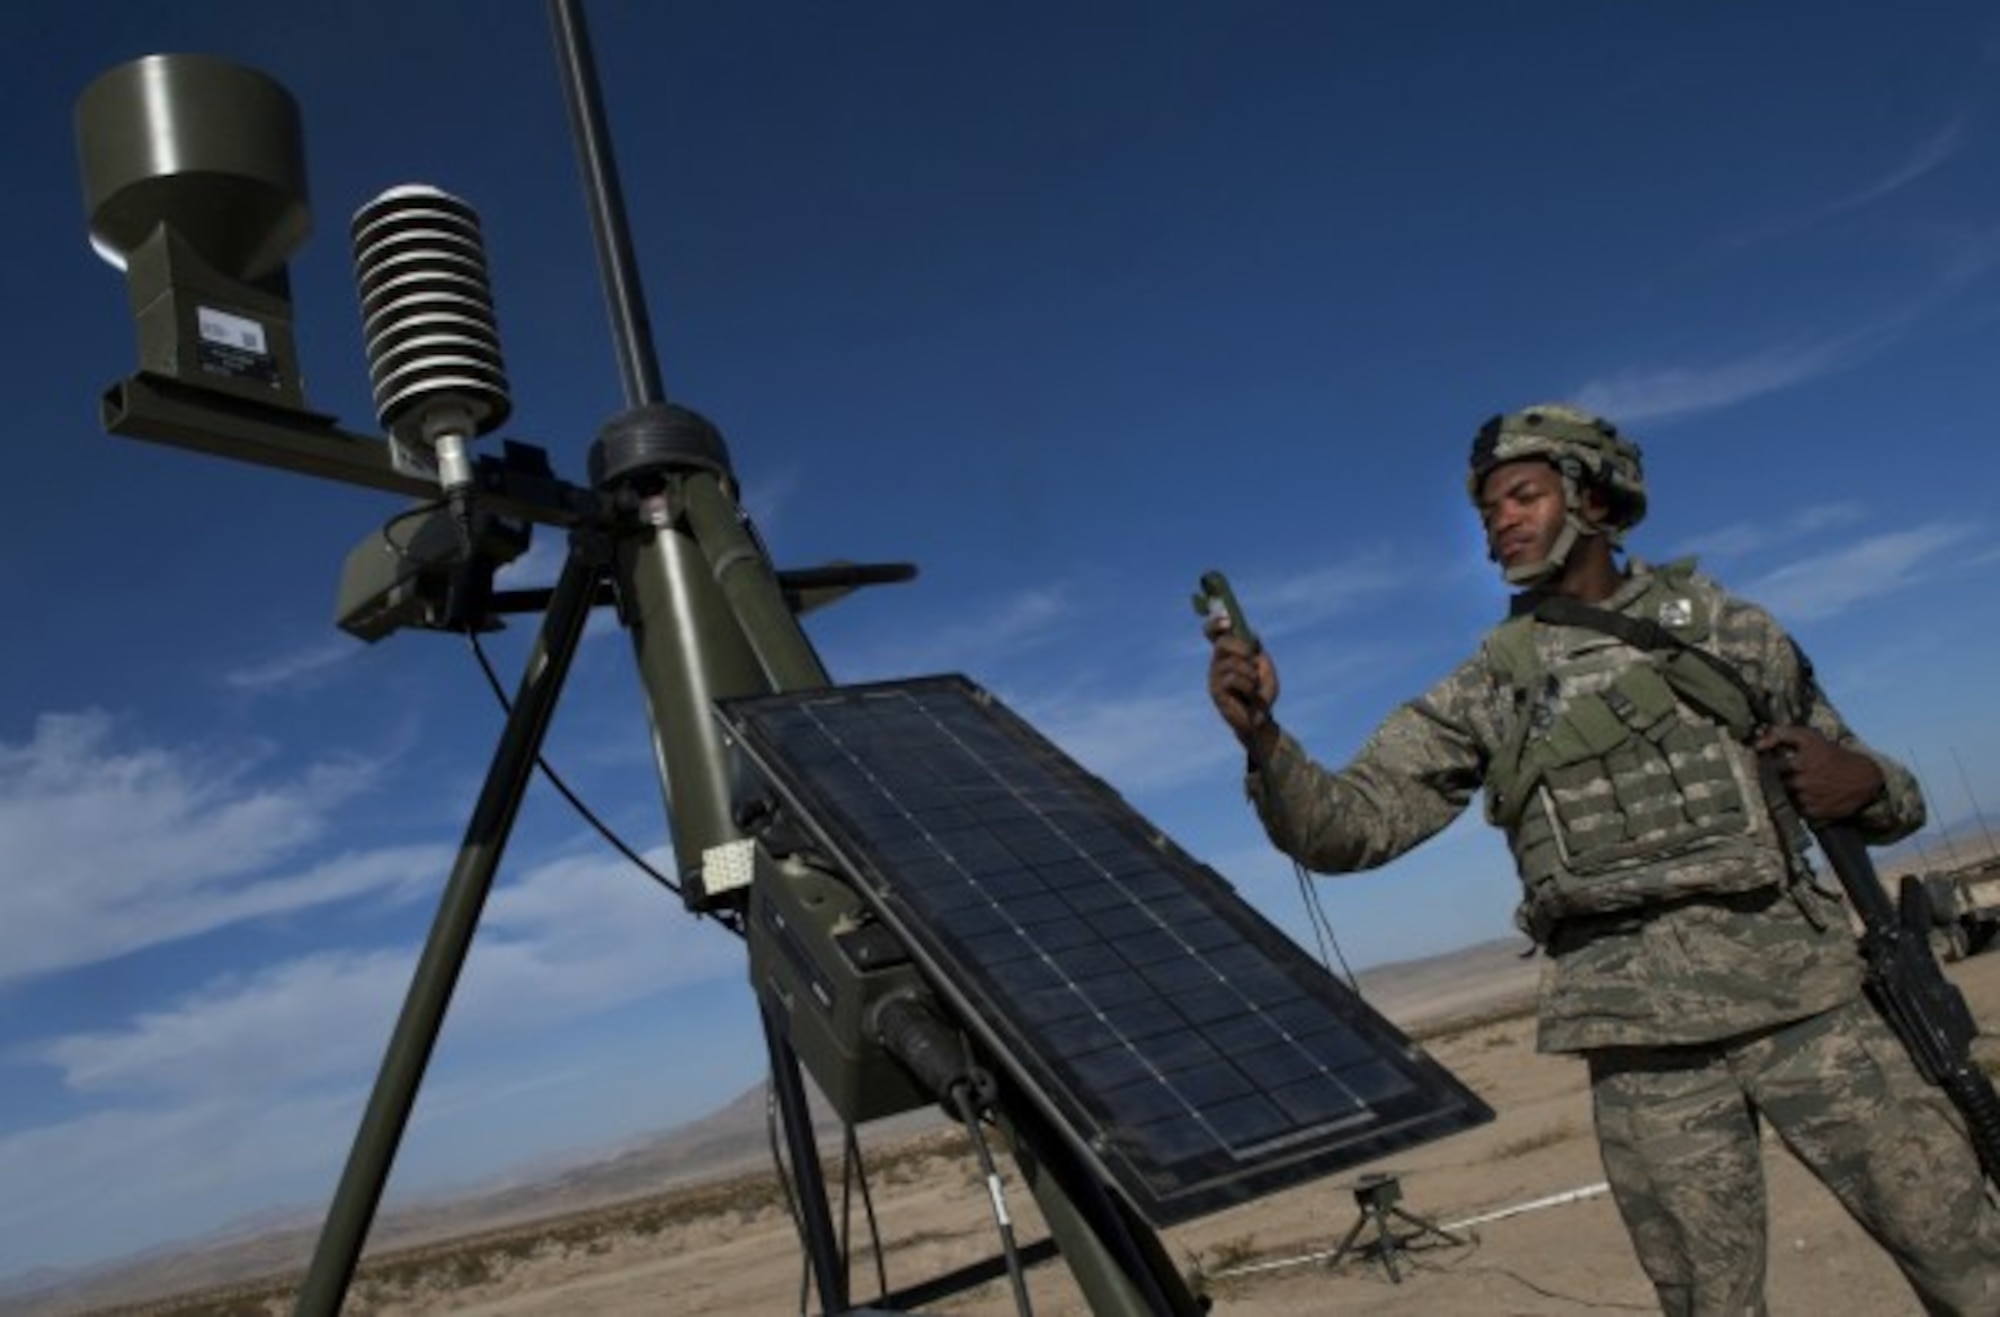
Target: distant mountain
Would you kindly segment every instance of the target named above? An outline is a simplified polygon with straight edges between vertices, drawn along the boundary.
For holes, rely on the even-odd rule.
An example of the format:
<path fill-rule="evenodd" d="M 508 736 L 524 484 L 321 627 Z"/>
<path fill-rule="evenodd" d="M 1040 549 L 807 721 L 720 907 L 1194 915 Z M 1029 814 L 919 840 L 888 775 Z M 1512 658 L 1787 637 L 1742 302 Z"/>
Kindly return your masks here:
<path fill-rule="evenodd" d="M 625 1143 L 610 1153 L 568 1164 L 543 1161 L 535 1174 L 512 1170 L 483 1188 L 384 1210 L 369 1233 L 369 1252 L 390 1251 L 593 1209 L 770 1166 L 765 1086 L 759 1084 L 697 1120 Z M 44 1317 L 217 1287 L 303 1270 L 310 1263 L 324 1209 L 292 1208 L 257 1214 L 196 1242 L 163 1246 L 103 1264 L 71 1269 L 44 1268 L 0 1282 L 0 1317 Z M 870 1142 L 935 1128 L 945 1122 L 941 1111 L 923 1110 L 869 1125 Z M 843 1130 L 825 1102 L 809 1090 L 818 1142 L 824 1151 L 837 1150 Z"/>
<path fill-rule="evenodd" d="M 370 1233 L 370 1252 L 404 1248 L 599 1208 L 709 1180 L 755 1171 L 771 1164 L 766 1088 L 760 1083 L 699 1119 L 592 1154 L 514 1168 L 480 1188 L 384 1211 Z M 311 1261 L 322 1209 L 299 1208 L 258 1214 L 198 1242 L 164 1247 L 106 1264 L 70 1270 L 44 1269 L 0 1283 L 0 1316 L 43 1317 L 234 1284 L 301 1270 Z M 1524 1001 L 1535 980 L 1537 961 L 1520 956 L 1526 941 L 1498 940 L 1427 958 L 1374 967 L 1358 974 L 1359 992 L 1373 1009 L 1410 1033 Z M 947 1118 L 934 1108 L 870 1124 L 862 1133 L 870 1146 L 941 1126 Z M 821 1149 L 835 1151 L 842 1133 L 825 1101 L 810 1093 Z"/>

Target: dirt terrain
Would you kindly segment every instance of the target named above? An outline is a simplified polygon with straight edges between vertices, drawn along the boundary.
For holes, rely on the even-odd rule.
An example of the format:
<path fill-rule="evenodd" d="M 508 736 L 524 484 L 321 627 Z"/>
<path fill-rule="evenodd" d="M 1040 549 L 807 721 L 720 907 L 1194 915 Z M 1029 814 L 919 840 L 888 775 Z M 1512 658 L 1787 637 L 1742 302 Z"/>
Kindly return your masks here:
<path fill-rule="evenodd" d="M 1533 969 L 1492 961 L 1476 990 L 1463 973 L 1410 981 L 1371 999 L 1496 1108 L 1494 1122 L 1385 1160 L 1172 1229 L 1161 1241 L 1221 1314 L 1260 1317 L 1303 1313 L 1556 1315 L 1658 1311 L 1601 1184 L 1581 1064 L 1535 1054 L 1523 993 Z M 347 1304 L 350 1313 L 767 1315 L 801 1310 L 802 1255 L 769 1172 L 386 1256 L 364 1267 Z M 892 1292 L 996 1253 L 989 1202 L 960 1136 L 946 1129 L 866 1146 L 884 1270 Z M 1771 1310 L 1774 1317 L 1916 1317 L 1921 1310 L 1891 1265 L 1774 1140 L 1766 1156 L 1772 1219 Z M 1360 1216 L 1356 1191 L 1369 1175 L 1393 1175 L 1401 1209 L 1450 1233 L 1450 1240 L 1398 1221 L 1398 1244 L 1385 1251 L 1372 1224 L 1336 1268 L 1329 1256 Z M 290 1289 L 276 1284 L 123 1311 L 241 1313 L 290 1311 Z M 1981 1020 L 2000 1022 L 2000 954 L 1983 954 L 1947 967 Z M 1060 1259 L 1029 1272 L 1034 1313 L 1047 1317 L 1089 1312 Z M 1018 1311 L 1004 1280 L 930 1304 L 925 1311 L 998 1317 Z M 1008 1206 L 1023 1242 L 1042 1237 L 1033 1202 L 1006 1161 Z M 881 1292 L 875 1258 L 858 1248 L 851 1281 L 857 1305 Z M 858 1205 L 854 1233 L 867 1238 Z"/>

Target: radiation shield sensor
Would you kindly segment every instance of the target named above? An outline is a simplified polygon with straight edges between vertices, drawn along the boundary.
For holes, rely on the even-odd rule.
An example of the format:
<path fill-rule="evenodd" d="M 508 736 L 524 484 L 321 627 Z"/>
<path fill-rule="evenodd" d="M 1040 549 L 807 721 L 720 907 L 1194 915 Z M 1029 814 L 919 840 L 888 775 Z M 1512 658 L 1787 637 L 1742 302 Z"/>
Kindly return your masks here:
<path fill-rule="evenodd" d="M 776 801 L 779 815 L 849 876 L 873 914 L 900 938 L 927 981 L 993 1063 L 1156 1228 L 1170 1225 L 1478 1125 L 1493 1118 L 1485 1103 L 1111 790 L 984 690 L 959 675 L 719 700 L 717 715 Z"/>

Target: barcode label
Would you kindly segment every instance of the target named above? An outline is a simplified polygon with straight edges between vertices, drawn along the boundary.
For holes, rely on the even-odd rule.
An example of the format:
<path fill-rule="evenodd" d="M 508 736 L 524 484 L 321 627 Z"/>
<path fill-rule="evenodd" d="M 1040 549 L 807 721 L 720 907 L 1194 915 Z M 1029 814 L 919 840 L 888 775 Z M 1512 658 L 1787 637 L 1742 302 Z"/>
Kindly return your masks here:
<path fill-rule="evenodd" d="M 246 317 L 203 306 L 197 308 L 199 336 L 204 342 L 258 354 L 267 354 L 265 330 L 259 322 Z"/>

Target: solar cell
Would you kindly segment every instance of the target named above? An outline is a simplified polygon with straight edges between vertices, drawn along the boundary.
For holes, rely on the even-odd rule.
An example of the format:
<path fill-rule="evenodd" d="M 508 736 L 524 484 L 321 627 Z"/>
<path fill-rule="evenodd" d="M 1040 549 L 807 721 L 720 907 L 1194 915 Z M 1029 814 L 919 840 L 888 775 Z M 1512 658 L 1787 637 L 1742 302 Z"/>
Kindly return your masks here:
<path fill-rule="evenodd" d="M 1165 1226 L 1473 1126 L 1492 1117 L 1485 1104 L 1191 856 L 989 693 L 961 676 L 950 675 L 720 701 L 719 718 L 784 807 L 848 873 L 876 915 L 901 937 L 932 987 L 1001 1068 L 1155 1226 Z"/>

